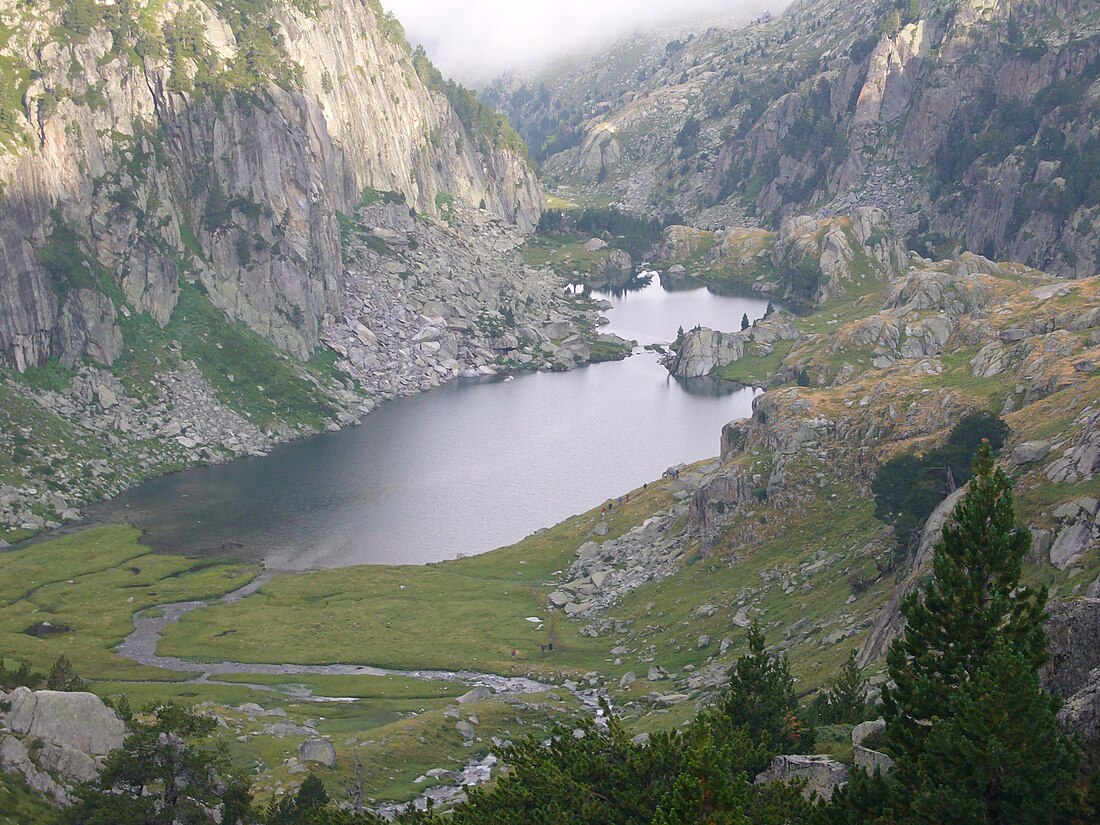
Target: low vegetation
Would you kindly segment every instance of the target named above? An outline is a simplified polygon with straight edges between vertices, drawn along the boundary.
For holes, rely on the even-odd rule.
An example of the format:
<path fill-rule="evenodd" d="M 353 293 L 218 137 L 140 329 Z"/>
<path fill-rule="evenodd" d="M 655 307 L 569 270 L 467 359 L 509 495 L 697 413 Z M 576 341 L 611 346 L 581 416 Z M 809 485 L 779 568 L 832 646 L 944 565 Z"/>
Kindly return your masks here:
<path fill-rule="evenodd" d="M 738 659 L 718 700 L 675 730 L 634 740 L 614 715 L 603 728 L 591 720 L 559 727 L 548 740 L 534 735 L 500 750 L 511 769 L 491 787 L 477 788 L 442 820 L 432 812 L 405 811 L 396 820 L 405 825 L 423 825 L 442 821 L 472 825 L 542 822 L 608 823 L 780 823 L 793 821 L 902 823 L 998 821 L 1007 810 L 1015 823 L 1083 822 L 1097 815 L 1096 800 L 1081 793 L 1079 745 L 1058 731 L 1053 700 L 1039 686 L 1038 669 L 1045 660 L 1047 643 L 1042 623 L 1047 590 L 1022 587 L 1021 574 L 1029 536 L 1015 524 L 1010 481 L 994 465 L 989 443 L 982 445 L 974 467 L 975 482 L 935 549 L 935 573 L 923 599 L 912 595 L 903 606 L 909 629 L 891 645 L 888 661 L 892 684 L 884 691 L 885 733 L 882 745 L 896 762 L 890 774 L 856 770 L 851 782 L 828 802 L 803 797 L 801 783 L 758 785 L 752 780 L 777 754 L 813 751 L 815 734 L 799 704 L 786 658 L 768 652 L 760 625 L 749 627 L 747 651 Z M 214 816 L 191 801 L 207 795 L 221 820 L 272 825 L 327 823 L 374 825 L 383 821 L 372 814 L 333 805 L 328 789 L 317 776 L 303 782 L 294 796 L 260 808 L 251 806 L 246 782 L 217 751 L 202 744 L 214 728 L 214 722 L 162 703 L 133 725 L 126 746 L 112 756 L 104 775 L 78 792 L 79 803 L 64 815 L 68 825 L 92 825 L 110 811 L 116 817 L 137 807 L 176 813 L 190 805 L 194 822 L 215 822 Z M 851 659 L 822 702 L 809 712 L 856 721 L 879 710 L 866 707 L 863 675 Z M 167 741 L 171 747 L 147 754 L 143 743 Z M 208 782 L 216 775 L 220 793 L 212 794 Z"/>
<path fill-rule="evenodd" d="M 974 413 L 965 417 L 953 428 L 944 446 L 931 449 L 920 456 L 905 454 L 887 461 L 879 468 L 871 484 L 876 506 L 876 517 L 893 525 L 903 551 L 912 551 L 926 520 L 945 497 L 966 483 L 971 478 L 971 458 L 983 441 L 989 441 L 993 450 L 1000 450 L 1009 435 L 1008 427 L 1001 419 L 989 413 Z"/>

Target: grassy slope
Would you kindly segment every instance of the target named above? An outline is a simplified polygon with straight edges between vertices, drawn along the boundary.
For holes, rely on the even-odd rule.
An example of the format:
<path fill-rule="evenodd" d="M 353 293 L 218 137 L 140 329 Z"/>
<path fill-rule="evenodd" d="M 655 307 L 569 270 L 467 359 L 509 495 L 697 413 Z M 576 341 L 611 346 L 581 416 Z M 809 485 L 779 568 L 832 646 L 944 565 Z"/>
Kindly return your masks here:
<path fill-rule="evenodd" d="M 123 331 L 127 346 L 113 370 L 137 397 L 147 396 L 159 373 L 182 357 L 195 363 L 223 403 L 264 427 L 279 421 L 315 429 L 321 427 L 333 411 L 320 385 L 334 377 L 333 358 L 319 353 L 309 364 L 302 364 L 280 352 L 261 336 L 241 324 L 235 324 L 209 302 L 196 285 L 183 283 L 178 305 L 167 327 L 162 331 L 148 315 L 135 315 L 123 323 Z M 178 354 L 172 343 L 179 343 Z"/>
<path fill-rule="evenodd" d="M 724 636 L 736 642 L 725 658 L 732 661 L 742 644 L 743 631 L 731 623 L 737 595 L 751 590 L 769 625 L 778 631 L 807 616 L 824 624 L 820 638 L 843 625 L 866 620 L 889 592 L 886 583 L 848 607 L 847 573 L 864 562 L 857 553 L 881 527 L 871 517 L 871 506 L 846 490 L 828 490 L 804 512 L 781 517 L 763 505 L 754 517 L 763 540 L 746 560 L 733 565 L 727 552 L 692 559 L 676 577 L 640 588 L 607 614 L 631 624 L 621 636 L 592 638 L 579 634 L 584 623 L 544 609 L 545 595 L 555 588 L 553 571 L 564 569 L 596 520 L 595 512 L 579 516 L 514 546 L 477 557 L 425 567 L 371 567 L 278 577 L 253 596 L 232 605 L 219 605 L 191 613 L 165 635 L 163 653 L 199 658 L 320 663 L 342 661 L 397 667 L 472 668 L 503 673 L 575 674 L 596 669 L 616 680 L 629 669 L 644 676 L 651 662 L 672 670 L 706 663 Z M 822 550 L 845 552 L 849 561 L 814 579 L 813 595 L 785 594 L 777 581 L 761 589 L 761 572 L 801 565 Z M 809 687 L 819 686 L 861 638 L 855 635 L 846 646 L 812 644 L 791 651 L 795 671 Z M 613 535 L 668 505 L 667 484 L 656 483 L 645 493 L 635 493 L 614 520 Z M 535 643 L 548 639 L 524 619 L 531 614 L 550 619 L 556 652 L 540 653 Z M 708 619 L 693 616 L 694 607 L 707 602 L 725 607 Z M 609 649 L 622 643 L 632 651 L 615 666 Z M 695 641 L 705 633 L 715 641 L 710 649 L 698 650 Z M 509 657 L 512 647 L 520 648 L 519 660 Z M 833 494 L 849 504 L 837 506 Z"/>
<path fill-rule="evenodd" d="M 599 516 L 593 510 L 509 547 L 481 556 L 420 567 L 370 566 L 279 577 L 266 584 L 256 595 L 233 605 L 220 605 L 195 612 L 167 631 L 160 650 L 171 655 L 256 662 L 287 661 L 303 663 L 348 662 L 398 668 L 473 669 L 502 673 L 556 673 L 562 669 L 583 672 L 603 666 L 607 648 L 600 641 L 581 636 L 558 612 L 547 613 L 544 600 L 559 572 L 569 565 L 577 547 L 589 538 Z M 667 484 L 655 484 L 613 514 L 610 536 L 620 534 L 671 502 Z M 536 616 L 548 620 L 541 634 L 526 618 Z M 542 654 L 537 644 L 554 640 L 556 651 Z M 228 626 L 237 629 L 232 635 L 217 635 Z M 513 648 L 520 650 L 518 659 L 510 657 Z"/>
<path fill-rule="evenodd" d="M 529 266 L 537 268 L 548 267 L 561 276 L 568 278 L 573 277 L 574 273 L 585 275 L 593 272 L 606 261 L 612 251 L 611 247 L 591 252 L 583 247 L 592 238 L 579 236 L 563 237 L 535 235 L 521 248 L 525 263 Z"/>
<path fill-rule="evenodd" d="M 54 820 L 56 809 L 27 787 L 21 776 L 19 777 L 0 770 L 0 825 L 43 825 Z"/>
<path fill-rule="evenodd" d="M 256 571 L 243 565 L 154 554 L 137 542 L 141 534 L 133 528 L 114 526 L 94 529 L 0 555 L 5 571 L 0 587 L 0 652 L 11 659 L 24 660 L 43 671 L 61 654 L 68 656 L 83 676 L 94 678 L 171 680 L 179 677 L 158 669 L 141 667 L 118 656 L 112 649 L 132 630 L 132 613 L 160 604 L 222 595 L 246 584 Z M 74 631 L 40 639 L 22 633 L 27 627 L 43 621 L 71 627 Z"/>

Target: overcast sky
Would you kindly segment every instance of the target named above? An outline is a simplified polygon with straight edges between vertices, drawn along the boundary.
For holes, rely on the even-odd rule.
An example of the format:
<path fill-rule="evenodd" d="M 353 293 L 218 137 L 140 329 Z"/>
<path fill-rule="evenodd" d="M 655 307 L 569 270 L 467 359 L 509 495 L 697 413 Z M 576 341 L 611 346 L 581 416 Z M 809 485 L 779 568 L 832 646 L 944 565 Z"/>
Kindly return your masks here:
<path fill-rule="evenodd" d="M 423 44 L 442 72 L 468 83 L 487 80 L 509 70 L 531 68 L 557 57 L 576 54 L 644 28 L 690 21 L 695 18 L 722 15 L 735 19 L 750 19 L 765 8 L 777 14 L 790 0 L 599 0 L 382 0 L 383 5 L 401 20 L 413 45 Z"/>

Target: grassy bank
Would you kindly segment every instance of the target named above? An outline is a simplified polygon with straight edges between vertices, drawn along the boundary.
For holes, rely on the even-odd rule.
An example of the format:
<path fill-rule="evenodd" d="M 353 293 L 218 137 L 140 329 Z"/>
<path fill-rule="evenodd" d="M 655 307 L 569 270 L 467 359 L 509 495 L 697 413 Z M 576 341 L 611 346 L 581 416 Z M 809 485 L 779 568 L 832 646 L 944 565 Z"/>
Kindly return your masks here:
<path fill-rule="evenodd" d="M 182 677 L 159 669 L 139 666 L 119 656 L 113 649 L 133 630 L 132 613 L 162 604 L 221 596 L 246 584 L 257 572 L 254 567 L 216 560 L 198 560 L 155 554 L 139 543 L 140 531 L 123 525 L 96 528 L 0 555 L 5 572 L 0 587 L 0 654 L 10 660 L 24 660 L 38 670 L 46 670 L 60 654 L 70 658 L 84 677 L 94 679 L 142 679 L 172 681 Z M 45 622 L 63 630 L 40 638 L 24 632 Z"/>
<path fill-rule="evenodd" d="M 280 576 L 267 583 L 257 594 L 232 605 L 219 605 L 194 612 L 166 631 L 161 652 L 196 659 L 312 664 L 342 662 L 396 668 L 471 669 L 504 674 L 542 674 L 581 673 L 606 666 L 606 644 L 583 636 L 559 612 L 546 611 L 545 600 L 560 572 L 568 567 L 578 546 L 592 538 L 600 513 L 591 510 L 512 546 L 480 556 L 419 567 L 370 566 Z M 670 488 L 664 483 L 651 485 L 646 494 L 636 490 L 629 504 L 616 509 L 609 523 L 611 538 L 672 504 Z M 556 650 L 543 652 L 538 645 L 554 641 Z M 528 617 L 545 619 L 542 632 Z"/>

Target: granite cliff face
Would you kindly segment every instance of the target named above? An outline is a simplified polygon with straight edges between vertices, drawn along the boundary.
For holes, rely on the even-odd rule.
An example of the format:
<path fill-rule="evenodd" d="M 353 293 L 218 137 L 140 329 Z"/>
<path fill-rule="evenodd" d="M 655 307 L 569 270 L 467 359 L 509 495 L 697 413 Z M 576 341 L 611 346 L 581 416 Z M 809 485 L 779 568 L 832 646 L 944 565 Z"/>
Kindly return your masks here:
<path fill-rule="evenodd" d="M 0 178 L 0 358 L 20 371 L 55 355 L 68 364 L 86 357 L 109 365 L 119 353 L 120 316 L 146 313 L 164 327 L 176 307 L 181 279 L 199 282 L 212 304 L 296 357 L 307 358 L 318 345 L 322 318 L 339 312 L 343 273 L 340 214 L 353 214 L 365 191 L 395 192 L 420 213 L 444 221 L 456 200 L 485 210 L 527 231 L 538 219 L 543 197 L 524 159 L 457 113 L 446 94 L 421 78 L 400 28 L 373 0 L 337 0 L 323 4 L 272 0 L 260 22 L 244 18 L 233 3 L 181 0 L 152 4 L 134 0 L 110 8 L 80 1 L 28 5 L 2 0 L 0 17 L 13 33 L 0 47 L 0 56 L 25 88 L 18 106 L 4 110 Z"/>
<path fill-rule="evenodd" d="M 562 147 L 545 161 L 546 180 L 565 194 L 583 192 L 650 214 L 678 213 L 705 230 L 761 222 L 776 230 L 791 216 L 831 217 L 865 205 L 885 210 L 902 235 L 932 257 L 948 257 L 965 248 L 1066 276 L 1084 278 L 1098 271 L 1100 252 L 1093 228 L 1100 202 L 1095 169 L 1100 163 L 1096 101 L 1100 92 L 1100 21 L 1092 0 L 982 0 L 901 2 L 800 0 L 774 21 L 738 29 L 713 28 L 640 63 L 636 86 L 576 102 L 575 79 L 558 94 L 550 76 L 541 109 L 556 112 L 561 97 L 585 117 L 546 145 Z M 538 107 L 523 96 L 521 130 L 529 135 L 540 122 Z M 589 73 L 597 77 L 607 57 L 594 59 Z"/>

